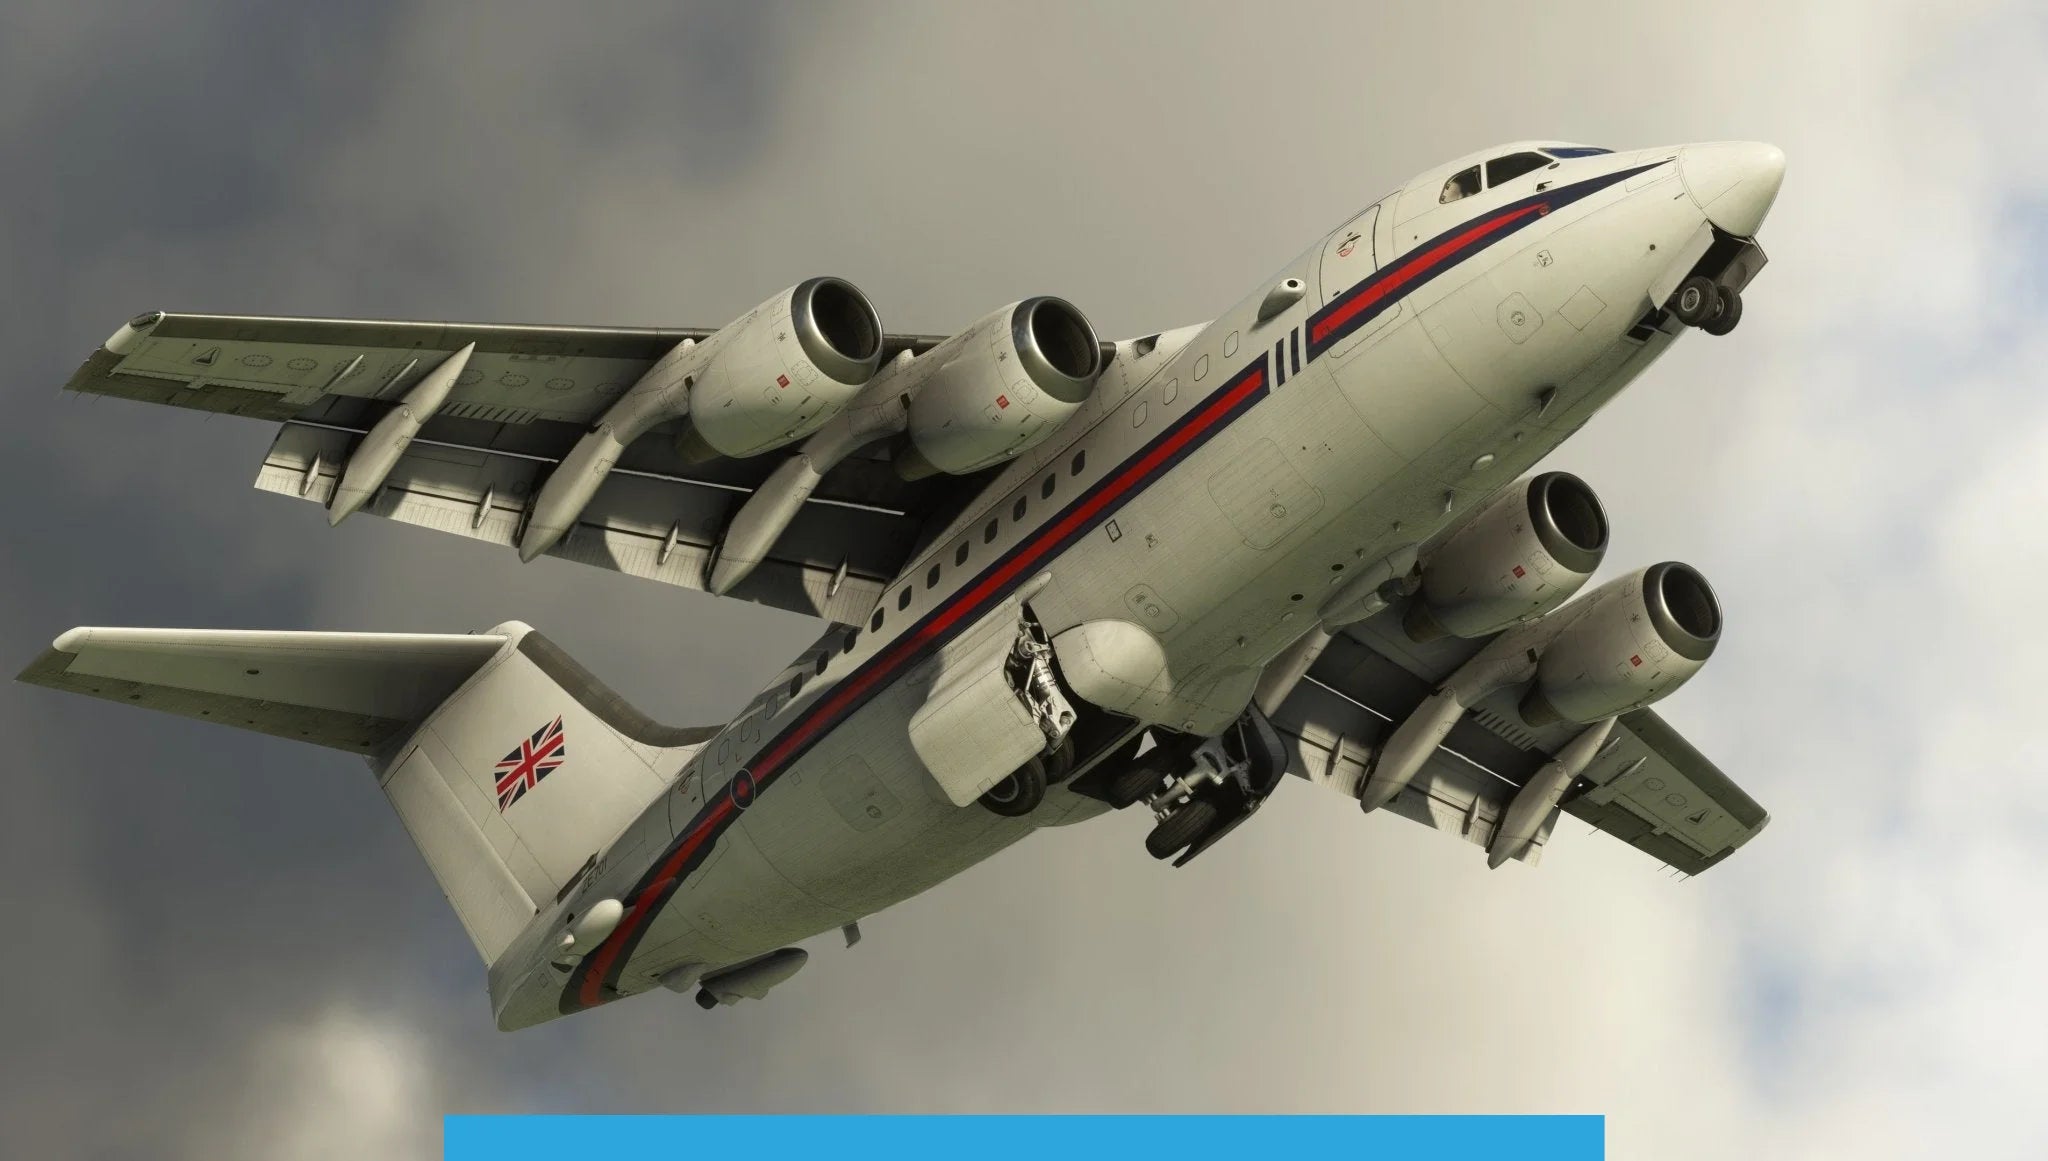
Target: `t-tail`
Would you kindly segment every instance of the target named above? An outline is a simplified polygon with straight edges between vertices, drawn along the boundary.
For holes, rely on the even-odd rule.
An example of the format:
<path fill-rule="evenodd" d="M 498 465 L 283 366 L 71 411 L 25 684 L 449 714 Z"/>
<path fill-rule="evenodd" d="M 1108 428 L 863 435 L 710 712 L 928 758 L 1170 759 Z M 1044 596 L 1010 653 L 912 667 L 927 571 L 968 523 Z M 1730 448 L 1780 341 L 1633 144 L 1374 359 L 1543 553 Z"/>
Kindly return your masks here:
<path fill-rule="evenodd" d="M 20 676 L 27 682 L 363 754 L 487 966 L 498 960 L 543 911 L 551 914 L 601 849 L 666 788 L 691 752 L 717 731 L 663 726 L 641 714 L 530 626 L 510 621 L 485 633 L 465 635 L 92 628 L 71 629 Z"/>

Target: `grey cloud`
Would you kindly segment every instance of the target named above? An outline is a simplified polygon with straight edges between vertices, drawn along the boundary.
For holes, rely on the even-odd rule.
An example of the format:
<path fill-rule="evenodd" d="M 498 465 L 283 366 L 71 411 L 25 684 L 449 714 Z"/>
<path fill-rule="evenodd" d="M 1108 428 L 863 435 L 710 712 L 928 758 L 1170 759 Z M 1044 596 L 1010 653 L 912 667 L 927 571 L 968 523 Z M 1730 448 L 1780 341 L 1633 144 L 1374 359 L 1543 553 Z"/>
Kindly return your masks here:
<path fill-rule="evenodd" d="M 1565 833 L 1538 871 L 1486 872 L 1471 850 L 1295 787 L 1227 846 L 1179 874 L 1146 861 L 1130 818 L 1043 835 L 871 922 L 859 949 L 830 947 L 774 1002 L 711 1014 L 654 996 L 508 1038 L 490 1030 L 475 958 L 395 822 L 350 759 L 12 686 L 0 718 L 25 745 L 0 822 L 1 920 L 35 940 L 0 1016 L 20 1059 L 0 1093 L 6 1135 L 52 1153 L 323 1157 L 335 1143 L 425 1152 L 443 1110 L 1207 1109 L 1608 1111 L 1616 1156 L 1911 1154 L 1930 1123 L 1967 1117 L 1988 1155 L 2020 1155 L 2040 1120 L 2000 1077 L 2035 1060 L 1989 1049 L 1988 1003 L 2023 1023 L 2039 1003 L 2013 984 L 2048 955 L 1996 919 L 2025 911 L 2041 869 L 2021 825 L 1985 825 L 1959 781 L 2023 800 L 2026 644 L 1977 600 L 2025 601 L 2029 559 L 1986 509 L 2037 492 L 2048 417 L 2015 395 L 2033 360 L 1985 358 L 1984 319 L 2033 334 L 1989 280 L 1999 209 L 2044 182 L 1999 160 L 2028 123 L 1973 80 L 1973 52 L 1995 45 L 2008 76 L 2048 56 L 2023 13 L 1914 18 L 1857 6 L 1691 12 L 1554 7 L 1531 19 L 1415 8 L 1160 6 L 612 8 L 598 21 L 543 9 L 376 8 L 344 20 L 203 8 L 145 36 L 115 9 L 22 8 L 0 36 L 0 143 L 19 164 L 0 187 L 12 415 L 0 440 L 10 531 L 0 645 L 23 661 L 71 623 L 446 629 L 531 620 L 658 716 L 699 722 L 726 714 L 813 631 L 803 621 L 360 520 L 331 533 L 310 509 L 247 490 L 268 433 L 229 421 L 51 397 L 92 343 L 144 307 L 674 324 L 717 322 L 811 272 L 852 276 L 900 329 L 945 329 L 1023 293 L 1065 293 L 1116 334 L 1204 318 L 1329 226 L 1440 157 L 1509 137 L 1561 135 L 1621 146 L 1723 136 L 1776 139 L 1794 159 L 1745 328 L 1723 344 L 1687 341 L 1556 458 L 1598 486 L 1617 520 L 1616 566 L 1675 556 L 1706 568 L 1733 617 L 1724 653 L 1669 713 L 1777 813 L 1764 839 L 1708 878 L 1676 885 L 1615 844 Z M 1910 266 L 1870 243 L 1916 221 L 1930 259 Z M 1950 674 L 2007 692 L 1974 707 Z M 1928 377 L 1969 357 L 1976 371 L 1935 385 Z"/>

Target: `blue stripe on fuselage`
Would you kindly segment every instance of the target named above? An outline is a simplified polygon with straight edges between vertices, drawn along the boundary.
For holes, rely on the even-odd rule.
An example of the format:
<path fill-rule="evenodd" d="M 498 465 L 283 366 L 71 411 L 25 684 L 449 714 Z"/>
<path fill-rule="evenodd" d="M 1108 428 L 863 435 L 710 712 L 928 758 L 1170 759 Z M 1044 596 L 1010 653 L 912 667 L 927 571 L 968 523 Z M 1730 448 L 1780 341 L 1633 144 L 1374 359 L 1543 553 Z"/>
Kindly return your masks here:
<path fill-rule="evenodd" d="M 1147 444 L 1080 495 L 856 669 L 826 689 L 791 723 L 753 753 L 776 758 L 738 772 L 683 827 L 632 889 L 629 915 L 611 937 L 576 966 L 565 986 L 558 1008 L 565 1014 L 591 1006 L 577 998 L 595 964 L 605 964 L 600 1003 L 616 997 L 617 981 L 659 911 L 709 854 L 718 839 L 742 813 L 732 798 L 735 782 L 744 775 L 750 785 L 747 806 L 758 800 L 823 737 L 881 693 L 887 680 L 915 666 L 1029 579 L 1031 567 L 1055 556 L 1095 528 L 1263 399 L 1285 367 L 1274 349 L 1275 376 L 1266 376 L 1266 350 Z M 1640 166 L 1522 199 L 1449 230 L 1375 272 L 1310 316 L 1307 360 L 1310 364 L 1330 346 L 1420 286 L 1546 214 L 1655 166 Z M 1380 286 L 1399 290 L 1357 311 L 1318 340 L 1314 327 Z M 661 875 L 673 857 L 691 842 L 696 844 L 672 874 Z M 943 619 L 944 632 L 921 641 Z M 1503 218 L 1507 224 L 1491 231 L 1484 227 Z M 992 582 L 1007 570 L 1017 574 Z M 842 695 L 858 685 L 856 696 Z"/>

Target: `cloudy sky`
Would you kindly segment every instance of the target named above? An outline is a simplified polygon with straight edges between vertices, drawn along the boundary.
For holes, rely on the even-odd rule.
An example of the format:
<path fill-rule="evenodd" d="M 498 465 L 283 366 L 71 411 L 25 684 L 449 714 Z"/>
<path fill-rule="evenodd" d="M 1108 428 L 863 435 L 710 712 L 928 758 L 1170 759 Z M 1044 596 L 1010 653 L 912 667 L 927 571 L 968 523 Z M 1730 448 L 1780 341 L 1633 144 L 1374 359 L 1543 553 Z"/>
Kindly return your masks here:
<path fill-rule="evenodd" d="M 1728 339 L 1689 338 L 1552 460 L 1596 486 L 1615 520 L 1614 569 L 1678 557 L 1712 577 L 1731 619 L 1722 650 L 1664 712 L 1775 813 L 1766 836 L 1712 874 L 1680 883 L 1623 846 L 1564 827 L 1541 867 L 1486 871 L 1482 852 L 1296 784 L 1230 842 L 1181 873 L 1147 860 L 1134 817 L 1045 834 L 868 923 L 856 950 L 819 940 L 810 969 L 769 1002 L 708 1013 L 658 994 L 512 1036 L 494 1032 L 475 955 L 384 801 L 353 758 L 10 684 L 0 694 L 13 759 L 0 818 L 0 924 L 18 943 L 0 1010 L 0 1152 L 37 1156 L 314 1159 L 433 1154 L 444 1111 L 1543 1111 L 1607 1113 L 1616 1158 L 2038 1157 L 2048 1142 L 2044 822 L 2038 608 L 2048 484 L 2048 296 L 2047 20 L 2028 5 L 1327 5 L 567 6 L 356 4 L 334 20 L 249 2 L 168 9 L 20 0 L 0 11 L 0 326 L 9 410 L 0 430 L 0 662 L 18 667 L 76 623 L 454 631 L 528 619 L 660 718 L 721 721 L 814 632 L 805 620 L 366 520 L 330 532 L 317 510 L 248 489 L 271 433 L 262 425 L 56 395 L 57 385 L 123 319 L 143 309 L 712 326 L 806 275 L 836 272 L 861 284 L 895 330 L 945 331 L 1026 293 L 1067 295 L 1115 336 L 1207 318 L 1348 214 L 1440 159 L 1507 139 L 1554 136 L 1624 147 L 1727 137 L 1775 141 L 1791 160 L 1743 327 Z"/>

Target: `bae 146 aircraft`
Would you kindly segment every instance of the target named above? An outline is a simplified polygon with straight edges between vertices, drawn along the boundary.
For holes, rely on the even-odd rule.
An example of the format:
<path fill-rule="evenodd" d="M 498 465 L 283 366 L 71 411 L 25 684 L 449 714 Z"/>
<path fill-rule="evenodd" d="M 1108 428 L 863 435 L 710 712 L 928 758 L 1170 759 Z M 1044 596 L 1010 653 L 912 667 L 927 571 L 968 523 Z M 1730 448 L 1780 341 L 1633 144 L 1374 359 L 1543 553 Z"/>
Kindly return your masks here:
<path fill-rule="evenodd" d="M 764 995 L 804 965 L 803 942 L 918 894 L 1034 832 L 1143 804 L 1151 856 L 1187 863 L 1249 819 L 1289 773 L 1482 847 L 1490 865 L 1535 860 L 1566 813 L 1690 874 L 1716 865 L 1763 829 L 1768 814 L 1648 708 L 1702 668 L 1722 632 L 1722 609 L 1699 571 L 1674 561 L 1637 569 L 1580 595 L 1610 541 L 1604 508 L 1585 482 L 1556 470 L 1522 477 L 1690 328 L 1728 334 L 1765 259 L 1754 238 L 1781 185 L 1783 153 L 1763 143 L 1714 143 L 1624 151 L 1529 141 L 1433 168 L 1328 233 L 1212 322 L 1111 343 L 1055 296 L 1007 304 L 952 336 L 890 334 L 852 283 L 827 276 L 798 283 L 721 330 L 638 330 L 147 313 L 122 326 L 71 378 L 68 389 L 282 422 L 255 486 L 326 505 L 331 524 L 359 511 L 825 619 L 828 630 L 727 725 L 677 728 L 648 719 L 525 623 L 452 635 L 76 628 L 61 635 L 22 680 L 362 754 L 485 961 L 497 1026 L 514 1030 L 657 988 L 693 995 L 704 1008 Z"/>

